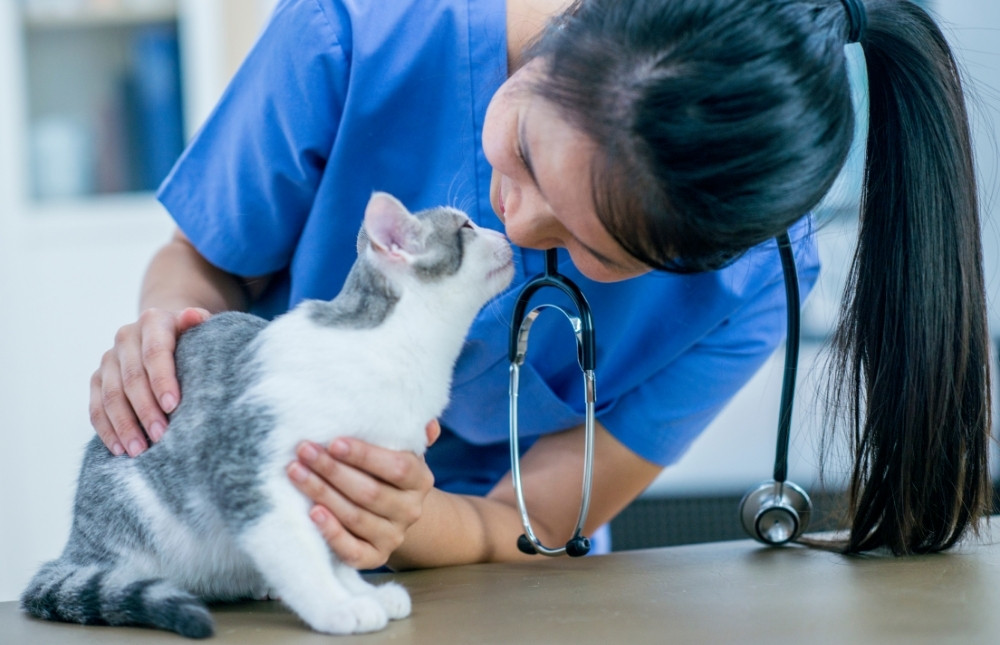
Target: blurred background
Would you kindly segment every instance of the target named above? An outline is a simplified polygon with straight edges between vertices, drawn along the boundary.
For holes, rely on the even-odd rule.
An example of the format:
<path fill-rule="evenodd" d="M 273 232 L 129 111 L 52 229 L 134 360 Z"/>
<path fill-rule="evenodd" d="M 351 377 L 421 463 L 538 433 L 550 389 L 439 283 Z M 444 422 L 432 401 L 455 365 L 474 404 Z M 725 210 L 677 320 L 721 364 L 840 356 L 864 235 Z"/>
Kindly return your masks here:
<path fill-rule="evenodd" d="M 82 446 L 92 435 L 87 410 L 90 377 L 119 326 L 136 319 L 139 282 L 149 257 L 169 236 L 173 224 L 151 196 L 188 139 L 207 116 L 266 19 L 276 0 L 0 0 L 0 173 L 0 601 L 14 600 L 40 563 L 58 555 L 69 529 L 71 503 Z M 616 549 L 741 537 L 735 507 L 746 488 L 771 476 L 782 365 L 781 349 L 677 464 L 669 470 L 612 525 Z M 966 72 L 980 172 L 992 333 L 1000 335 L 1000 234 L 997 229 L 997 148 L 995 127 L 1000 109 L 1000 4 L 992 0 L 925 1 L 942 23 Z M 820 241 L 826 270 L 805 311 L 800 387 L 797 394 L 790 469 L 792 480 L 817 491 L 820 504 L 828 503 L 817 479 L 820 454 L 816 364 L 835 313 L 853 244 L 861 160 L 860 147 L 822 207 Z M 826 466 L 828 498 L 835 501 L 845 466 L 835 459 Z M 859 105 L 864 103 L 863 64 L 857 51 L 851 52 Z"/>

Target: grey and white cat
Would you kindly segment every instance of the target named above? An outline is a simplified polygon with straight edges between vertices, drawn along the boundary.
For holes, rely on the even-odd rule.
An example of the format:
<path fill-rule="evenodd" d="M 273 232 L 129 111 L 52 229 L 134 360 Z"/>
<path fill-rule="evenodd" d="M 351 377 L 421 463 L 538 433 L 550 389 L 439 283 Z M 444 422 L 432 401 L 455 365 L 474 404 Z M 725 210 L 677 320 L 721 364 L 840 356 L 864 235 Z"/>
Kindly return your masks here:
<path fill-rule="evenodd" d="M 211 636 L 214 624 L 204 602 L 257 597 L 273 592 L 315 630 L 332 634 L 374 631 L 411 612 L 407 590 L 393 581 L 376 587 L 333 556 L 308 515 L 309 501 L 289 483 L 285 469 L 302 439 L 325 443 L 339 436 L 354 436 L 385 447 L 422 453 L 426 444 L 425 425 L 445 409 L 455 360 L 478 309 L 508 285 L 513 275 L 511 248 L 502 234 L 475 226 L 461 211 L 443 207 L 412 215 L 394 197 L 376 192 L 368 205 L 358 244 L 359 256 L 340 294 L 331 301 L 307 301 L 270 323 L 246 313 L 220 314 L 180 336 L 175 359 L 183 396 L 164 438 L 138 458 L 113 457 L 96 437 L 88 445 L 78 483 L 72 529 L 62 556 L 42 566 L 22 595 L 21 608 L 39 618 L 88 624 L 147 625 L 194 637 Z"/>

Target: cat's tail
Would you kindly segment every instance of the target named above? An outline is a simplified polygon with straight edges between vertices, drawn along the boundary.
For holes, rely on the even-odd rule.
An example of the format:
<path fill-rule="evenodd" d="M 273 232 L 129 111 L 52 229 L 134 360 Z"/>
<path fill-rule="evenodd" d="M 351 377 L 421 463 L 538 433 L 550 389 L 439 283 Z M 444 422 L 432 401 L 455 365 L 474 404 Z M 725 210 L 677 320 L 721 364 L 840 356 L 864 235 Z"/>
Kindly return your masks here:
<path fill-rule="evenodd" d="M 140 578 L 112 565 L 76 565 L 60 559 L 45 564 L 35 576 L 20 597 L 20 606 L 25 612 L 42 619 L 93 625 L 146 626 L 172 631 L 189 638 L 204 638 L 213 635 L 213 621 L 205 604 L 195 596 L 162 579 Z"/>

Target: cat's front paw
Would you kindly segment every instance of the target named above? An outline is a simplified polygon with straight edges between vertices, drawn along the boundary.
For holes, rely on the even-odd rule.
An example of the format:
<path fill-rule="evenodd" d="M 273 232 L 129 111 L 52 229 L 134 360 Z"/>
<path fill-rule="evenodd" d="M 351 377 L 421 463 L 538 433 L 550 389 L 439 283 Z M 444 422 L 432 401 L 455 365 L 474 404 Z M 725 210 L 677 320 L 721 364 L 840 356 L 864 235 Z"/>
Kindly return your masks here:
<path fill-rule="evenodd" d="M 348 609 L 353 613 L 356 618 L 356 625 L 353 631 L 356 633 L 362 633 L 376 631 L 383 628 L 387 625 L 389 617 L 386 611 L 380 602 L 371 597 L 362 596 L 353 599 L 348 602 Z"/>
<path fill-rule="evenodd" d="M 318 631 L 335 634 L 363 633 L 376 631 L 382 629 L 387 625 L 389 618 L 381 603 L 373 596 L 360 596 L 351 599 L 333 608 L 319 621 L 311 626 Z"/>
<path fill-rule="evenodd" d="M 405 588 L 395 582 L 388 582 L 377 587 L 373 594 L 384 610 L 390 620 L 402 619 L 410 615 L 411 609 L 411 600 L 409 595 Z"/>

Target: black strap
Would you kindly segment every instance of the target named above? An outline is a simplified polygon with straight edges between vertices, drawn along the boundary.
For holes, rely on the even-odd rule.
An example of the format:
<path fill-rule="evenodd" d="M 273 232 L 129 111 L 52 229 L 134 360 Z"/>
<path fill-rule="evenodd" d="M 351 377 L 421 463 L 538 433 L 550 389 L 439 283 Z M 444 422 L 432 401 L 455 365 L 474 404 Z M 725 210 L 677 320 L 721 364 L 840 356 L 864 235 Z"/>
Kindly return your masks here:
<path fill-rule="evenodd" d="M 862 0 L 841 0 L 847 12 L 850 29 L 847 43 L 855 43 L 859 42 L 863 36 L 867 26 L 867 14 Z"/>

